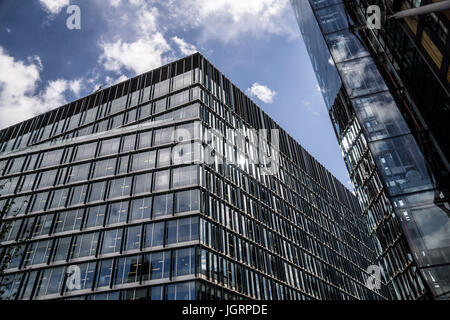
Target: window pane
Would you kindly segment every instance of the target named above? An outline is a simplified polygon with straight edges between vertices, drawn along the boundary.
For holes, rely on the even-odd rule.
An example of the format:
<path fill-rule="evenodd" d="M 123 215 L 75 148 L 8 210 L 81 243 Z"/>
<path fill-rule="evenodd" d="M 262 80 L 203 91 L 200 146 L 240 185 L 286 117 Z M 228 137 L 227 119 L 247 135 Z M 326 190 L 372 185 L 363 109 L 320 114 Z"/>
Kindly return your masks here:
<path fill-rule="evenodd" d="M 175 250 L 173 256 L 173 260 L 172 264 L 173 268 L 173 274 L 176 278 L 176 276 L 181 276 L 190 274 L 194 273 L 195 269 L 195 257 L 194 253 L 196 248 L 185 248 L 183 249 Z"/>
<path fill-rule="evenodd" d="M 150 193 L 151 189 L 152 179 L 152 173 L 146 173 L 148 174 L 143 174 L 135 176 L 134 179 L 134 184 L 133 195 L 135 195 L 145 193 Z"/>
<path fill-rule="evenodd" d="M 157 217 L 172 214 L 173 210 L 172 208 L 173 206 L 173 194 L 166 194 L 162 195 L 159 195 L 154 197 L 153 217 Z"/>
<path fill-rule="evenodd" d="M 155 167 L 155 165 L 156 151 L 149 151 L 147 152 L 135 154 L 131 157 L 133 157 L 132 166 L 132 171 L 151 169 Z"/>
<path fill-rule="evenodd" d="M 114 175 L 115 171 L 116 158 L 112 158 L 95 162 L 93 166 L 93 173 L 92 178 L 97 178 L 107 176 Z"/>
<path fill-rule="evenodd" d="M 75 159 L 75 161 L 87 159 L 92 159 L 95 155 L 96 150 L 97 146 L 97 142 L 87 144 L 78 146 L 77 149 Z"/>
<path fill-rule="evenodd" d="M 68 180 L 67 178 L 68 183 L 81 181 L 89 179 L 88 178 L 88 177 L 90 170 L 90 163 L 86 163 L 88 164 L 85 164 L 73 166 L 69 169 Z"/>
<path fill-rule="evenodd" d="M 56 233 L 76 230 L 80 230 L 84 209 L 80 209 L 78 210 L 70 210 L 72 211 L 58 213 L 56 217 L 55 224 L 54 232 Z"/>
<path fill-rule="evenodd" d="M 162 246 L 164 241 L 164 222 L 157 222 L 159 223 L 154 223 L 145 225 L 145 229 L 144 230 L 145 234 L 145 238 L 144 247 L 147 248 L 158 246 Z"/>
<path fill-rule="evenodd" d="M 154 141 L 155 139 L 155 146 L 158 145 L 165 144 L 173 142 L 174 138 L 174 128 L 172 127 L 168 127 L 170 128 L 166 128 L 155 130 Z"/>
<path fill-rule="evenodd" d="M 154 190 L 168 190 L 169 188 L 169 184 L 170 178 L 169 180 L 170 174 L 170 170 L 166 170 L 162 171 L 159 171 L 155 173 L 155 185 Z"/>
<path fill-rule="evenodd" d="M 133 200 L 132 199 L 131 206 L 131 214 L 130 221 L 136 221 L 144 219 L 150 219 L 151 215 L 151 202 L 152 198 L 150 197 L 146 197 L 148 198 L 144 198 Z"/>
<path fill-rule="evenodd" d="M 106 189 L 106 181 L 101 181 L 103 182 L 99 182 L 91 184 L 91 187 L 89 201 L 91 202 L 96 201 L 103 200 L 105 191 Z"/>
<path fill-rule="evenodd" d="M 190 185 L 197 185 L 198 183 L 198 167 L 196 166 L 190 166 L 188 167 L 183 167 L 177 168 L 173 170 L 173 175 L 172 179 L 173 183 L 172 186 L 173 188 L 178 187 Z"/>
<path fill-rule="evenodd" d="M 109 286 L 111 278 L 112 272 L 113 259 L 107 259 L 109 260 L 104 260 L 99 262 L 98 266 L 97 275 L 98 275 L 96 287 L 98 287 Z"/>
<path fill-rule="evenodd" d="M 86 194 L 87 196 L 88 185 L 80 185 L 82 186 L 77 186 L 72 188 L 71 192 L 70 201 L 70 206 L 81 204 L 82 204 L 85 202 Z"/>
<path fill-rule="evenodd" d="M 171 148 L 163 148 L 165 149 L 160 149 L 158 152 L 158 167 L 162 167 L 165 166 L 170 165 L 171 161 Z"/>
<path fill-rule="evenodd" d="M 138 256 L 133 256 L 131 257 L 127 257 L 118 259 L 115 268 L 115 275 L 114 284 L 123 284 L 136 282 L 139 280 L 138 275 L 140 271 L 140 264 Z"/>
<path fill-rule="evenodd" d="M 72 246 L 71 258 L 74 259 L 82 257 L 95 256 L 98 242 L 99 233 L 89 233 L 87 234 L 83 234 L 75 237 Z"/>
<path fill-rule="evenodd" d="M 122 229 L 116 229 L 112 230 L 109 230 L 104 232 L 102 251 L 102 254 L 118 252 L 120 252 L 121 243 L 122 239 Z"/>
<path fill-rule="evenodd" d="M 129 207 L 128 201 L 121 201 L 123 202 L 118 202 L 109 204 L 108 209 L 108 218 L 107 225 L 126 222 L 127 218 L 128 210 L 128 205 Z"/>
<path fill-rule="evenodd" d="M 194 211 L 199 210 L 199 190 L 191 190 L 189 191 L 185 191 L 176 193 L 176 206 L 175 211 L 176 213 Z"/>
<path fill-rule="evenodd" d="M 56 240 L 55 253 L 53 259 L 54 262 L 66 260 L 68 255 L 70 243 L 71 242 L 71 238 L 70 236 L 68 237 L 60 238 Z"/>
<path fill-rule="evenodd" d="M 98 227 L 103 226 L 105 215 L 106 209 L 106 205 L 100 205 L 102 206 L 97 206 L 88 208 L 87 211 L 87 217 L 85 223 L 85 228 Z"/>
<path fill-rule="evenodd" d="M 126 240 L 125 251 L 133 250 L 137 250 L 140 249 L 141 235 L 141 226 L 135 226 L 133 227 L 128 227 L 127 230 L 127 236 Z"/>
<path fill-rule="evenodd" d="M 122 138 L 123 139 L 122 152 L 125 152 L 134 150 L 135 148 L 136 135 L 129 135 Z"/>
<path fill-rule="evenodd" d="M 120 197 L 128 196 L 130 195 L 131 185 L 131 177 L 123 177 L 125 178 L 121 178 L 115 179 L 110 181 L 110 184 L 108 196 L 109 199 Z"/>
<path fill-rule="evenodd" d="M 146 131 L 148 132 L 143 132 L 139 134 L 139 138 L 138 143 L 139 149 L 146 148 L 151 146 L 152 138 L 152 131 Z"/>

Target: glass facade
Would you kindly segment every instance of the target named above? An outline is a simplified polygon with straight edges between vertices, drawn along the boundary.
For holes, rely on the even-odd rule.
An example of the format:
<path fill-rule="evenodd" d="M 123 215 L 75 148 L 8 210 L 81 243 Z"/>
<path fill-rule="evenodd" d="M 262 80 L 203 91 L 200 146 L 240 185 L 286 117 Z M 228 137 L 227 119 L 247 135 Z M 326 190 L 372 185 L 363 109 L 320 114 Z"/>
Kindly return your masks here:
<path fill-rule="evenodd" d="M 445 298 L 450 288 L 449 268 L 450 238 L 449 204 L 446 197 L 446 184 L 440 183 L 446 172 L 439 170 L 429 149 L 425 151 L 416 127 L 412 125 L 397 90 L 393 90 L 390 82 L 386 81 L 386 71 L 364 41 L 369 29 L 364 27 L 356 28 L 357 24 L 365 25 L 365 20 L 361 22 L 360 17 L 365 15 L 365 9 L 360 9 L 355 15 L 351 8 L 359 7 L 363 1 L 307 0 L 291 0 L 297 19 L 315 71 L 358 198 L 362 205 L 376 250 L 377 260 L 382 268 L 385 282 L 393 299 Z M 330 87 L 334 88 L 330 96 Z"/>
<path fill-rule="evenodd" d="M 376 253 L 356 197 L 200 54 L 195 54 L 42 115 L 1 131 L 0 150 L 2 225 L 1 255 L 4 268 L 0 282 L 2 299 L 67 299 L 86 300 L 149 299 L 155 300 L 190 299 L 384 299 L 388 295 L 383 284 L 380 289 L 366 287 L 367 268 L 375 263 Z M 269 154 L 270 160 L 261 161 L 260 154 Z M 269 132 L 272 139 L 262 133 Z"/>

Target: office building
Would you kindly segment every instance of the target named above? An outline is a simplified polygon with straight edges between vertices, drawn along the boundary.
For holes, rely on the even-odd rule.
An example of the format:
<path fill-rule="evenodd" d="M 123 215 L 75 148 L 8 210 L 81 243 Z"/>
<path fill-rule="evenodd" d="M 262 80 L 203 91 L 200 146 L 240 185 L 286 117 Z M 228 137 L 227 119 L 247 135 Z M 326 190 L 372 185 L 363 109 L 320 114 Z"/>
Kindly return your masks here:
<path fill-rule="evenodd" d="M 2 221 L 7 228 L 1 243 L 4 271 L 1 283 L 3 299 L 226 299 L 383 299 L 388 296 L 384 286 L 368 286 L 368 267 L 375 264 L 376 252 L 368 236 L 369 232 L 356 197 L 347 189 L 253 102 L 201 55 L 197 53 L 0 131 L 1 205 L 6 208 Z"/>
<path fill-rule="evenodd" d="M 405 20 L 388 18 L 399 10 L 421 5 L 420 1 L 351 1 L 329 0 L 291 0 L 309 55 L 352 181 L 377 252 L 377 259 L 392 299 L 445 299 L 449 297 L 450 281 L 450 250 L 448 138 L 446 128 L 449 117 L 448 72 L 448 13 L 438 12 L 418 17 L 409 17 Z M 374 28 L 371 5 L 380 5 L 380 29 Z"/>

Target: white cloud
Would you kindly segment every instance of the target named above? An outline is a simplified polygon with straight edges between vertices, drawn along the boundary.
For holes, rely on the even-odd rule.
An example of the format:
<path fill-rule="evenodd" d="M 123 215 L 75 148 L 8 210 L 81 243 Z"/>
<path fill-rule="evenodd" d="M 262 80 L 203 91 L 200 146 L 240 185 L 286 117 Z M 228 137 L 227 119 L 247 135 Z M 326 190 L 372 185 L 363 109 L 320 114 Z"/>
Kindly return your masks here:
<path fill-rule="evenodd" d="M 193 45 L 188 43 L 183 39 L 180 38 L 176 36 L 174 37 L 172 37 L 172 41 L 174 41 L 177 45 L 179 48 L 179 49 L 183 55 L 190 55 L 195 53 L 198 51 L 196 47 Z"/>
<path fill-rule="evenodd" d="M 161 32 L 157 29 L 157 20 L 159 13 L 156 8 L 147 9 L 146 4 L 142 4 L 137 17 L 136 22 L 133 26 L 136 36 L 135 40 L 128 42 L 119 37 L 112 41 L 106 41 L 99 43 L 102 51 L 99 61 L 107 71 L 113 71 L 120 73 L 125 69 L 133 71 L 137 74 L 145 72 L 160 66 L 165 62 L 163 56 L 169 52 L 171 48 Z"/>
<path fill-rule="evenodd" d="M 38 56 L 29 57 L 26 62 L 16 60 L 11 56 L 6 53 L 2 47 L 0 47 L 0 79 L 0 127 L 6 127 L 45 112 L 66 103 L 65 94 L 68 90 L 78 95 L 81 87 L 81 80 L 68 81 L 64 79 L 60 79 L 48 82 L 45 88 L 39 91 L 38 89 L 40 82 L 40 73 L 43 69 L 41 61 Z"/>
<path fill-rule="evenodd" d="M 265 103 L 272 103 L 274 98 L 277 93 L 274 91 L 268 88 L 267 86 L 261 85 L 259 83 L 255 82 L 252 86 L 252 87 L 247 89 L 246 92 L 251 96 L 255 96 L 261 101 Z"/>
<path fill-rule="evenodd" d="M 39 0 L 41 4 L 45 10 L 52 14 L 58 14 L 62 9 L 70 4 L 70 0 Z"/>
<path fill-rule="evenodd" d="M 282 35 L 287 35 L 293 37 L 298 36 L 298 32 L 290 4 L 288 0 L 213 0 L 170 0 L 165 2 L 169 14 L 169 18 L 172 18 L 174 23 L 185 28 L 199 28 L 201 33 L 201 40 L 216 40 L 227 42 L 238 39 L 240 37 L 249 34 L 258 37 L 262 37 L 269 34 Z"/>

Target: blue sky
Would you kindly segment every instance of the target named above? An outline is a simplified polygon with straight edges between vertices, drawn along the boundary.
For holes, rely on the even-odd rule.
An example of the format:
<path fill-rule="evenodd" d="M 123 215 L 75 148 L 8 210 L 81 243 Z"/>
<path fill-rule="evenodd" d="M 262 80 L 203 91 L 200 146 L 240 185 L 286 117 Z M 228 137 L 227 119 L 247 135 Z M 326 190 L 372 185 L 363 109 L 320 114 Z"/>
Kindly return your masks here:
<path fill-rule="evenodd" d="M 349 178 L 322 98 L 292 10 L 288 0 L 51 0 L 0 0 L 0 129 L 61 105 L 67 102 L 89 94 L 102 85 L 103 87 L 144 72 L 194 52 L 199 51 L 241 89 L 251 95 L 255 102 L 285 129 L 350 189 Z M 78 5 L 81 10 L 81 30 L 69 30 L 65 23 L 69 16 L 66 11 L 69 5 Z"/>

